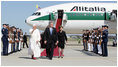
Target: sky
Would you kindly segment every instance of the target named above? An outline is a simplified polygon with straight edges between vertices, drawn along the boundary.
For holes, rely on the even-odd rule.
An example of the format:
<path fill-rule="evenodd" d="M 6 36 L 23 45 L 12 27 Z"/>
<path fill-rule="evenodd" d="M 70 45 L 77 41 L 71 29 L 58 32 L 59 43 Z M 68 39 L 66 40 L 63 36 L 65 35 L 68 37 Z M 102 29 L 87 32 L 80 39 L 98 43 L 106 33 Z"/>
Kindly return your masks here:
<path fill-rule="evenodd" d="M 30 16 L 36 11 L 37 11 L 36 5 L 39 5 L 41 9 L 42 8 L 43 8 L 54 5 L 66 3 L 80 2 L 84 2 L 82 1 L 1 1 L 1 25 L 5 23 L 9 24 L 11 26 L 17 26 L 15 27 L 20 28 L 24 31 L 22 32 L 27 32 L 28 33 L 30 28 L 33 28 L 31 27 L 25 23 L 25 19 L 26 19 Z M 96 3 L 94 2 L 103 3 L 116 3 L 116 1 L 84 1 L 85 3 L 90 2 Z"/>

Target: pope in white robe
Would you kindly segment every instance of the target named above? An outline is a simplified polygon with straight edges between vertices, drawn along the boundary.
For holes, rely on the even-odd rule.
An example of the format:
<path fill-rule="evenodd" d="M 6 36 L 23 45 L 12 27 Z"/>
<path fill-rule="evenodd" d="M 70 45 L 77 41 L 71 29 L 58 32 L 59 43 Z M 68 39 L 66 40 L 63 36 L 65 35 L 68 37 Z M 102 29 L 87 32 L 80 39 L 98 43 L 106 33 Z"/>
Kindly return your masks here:
<path fill-rule="evenodd" d="M 29 50 L 29 54 L 36 58 L 36 57 L 40 57 L 41 52 L 40 47 L 40 40 L 41 38 L 40 33 L 38 29 L 36 29 L 36 25 L 33 25 L 33 29 L 30 29 L 29 31 L 31 35 L 30 40 Z M 34 58 L 33 57 L 33 59 L 34 59 Z"/>

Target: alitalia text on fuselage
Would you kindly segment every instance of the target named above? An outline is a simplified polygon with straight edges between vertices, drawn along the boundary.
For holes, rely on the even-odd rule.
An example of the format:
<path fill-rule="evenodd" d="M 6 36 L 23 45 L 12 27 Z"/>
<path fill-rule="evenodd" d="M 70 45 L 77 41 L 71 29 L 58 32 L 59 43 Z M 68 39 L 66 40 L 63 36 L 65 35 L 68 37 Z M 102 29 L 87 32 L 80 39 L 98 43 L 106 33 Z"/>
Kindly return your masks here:
<path fill-rule="evenodd" d="M 97 6 L 93 7 L 89 7 L 79 6 L 75 6 L 69 11 L 100 11 L 105 12 L 106 10 L 106 8 Z"/>

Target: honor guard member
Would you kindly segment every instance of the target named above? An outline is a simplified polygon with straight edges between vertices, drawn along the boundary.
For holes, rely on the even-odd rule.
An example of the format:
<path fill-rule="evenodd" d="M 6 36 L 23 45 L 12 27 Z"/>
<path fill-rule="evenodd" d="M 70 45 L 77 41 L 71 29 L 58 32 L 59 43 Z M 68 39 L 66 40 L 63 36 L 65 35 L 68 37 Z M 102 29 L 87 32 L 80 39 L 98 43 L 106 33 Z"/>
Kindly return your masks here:
<path fill-rule="evenodd" d="M 91 51 L 91 34 L 89 30 L 89 34 L 88 43 L 88 51 Z"/>
<path fill-rule="evenodd" d="M 8 39 L 9 43 L 8 48 L 8 54 L 11 54 L 12 52 L 12 27 L 9 27 L 8 31 L 9 29 L 8 37 L 9 35 Z"/>
<path fill-rule="evenodd" d="M 101 57 L 102 51 L 101 45 L 102 41 L 102 30 L 103 29 L 99 28 L 99 38 L 98 49 L 98 53 Z"/>
<path fill-rule="evenodd" d="M 92 49 L 92 53 L 94 49 L 94 28 L 91 33 L 91 39 Z"/>
<path fill-rule="evenodd" d="M 17 51 L 15 49 L 15 43 L 16 39 L 15 41 L 16 37 L 16 29 L 13 25 L 12 29 L 13 27 L 13 52 Z"/>
<path fill-rule="evenodd" d="M 3 48 L 3 55 L 8 55 L 8 32 L 7 25 L 5 24 L 3 24 L 2 33 L 3 37 L 2 35 Z"/>
<path fill-rule="evenodd" d="M 98 49 L 97 45 L 99 40 L 98 33 L 98 28 L 95 28 L 95 40 L 94 49 L 95 49 L 94 51 L 97 55 L 98 53 Z"/>
<path fill-rule="evenodd" d="M 93 51 L 93 47 L 92 38 L 92 30 L 89 31 L 89 35 L 88 46 L 88 51 Z"/>
<path fill-rule="evenodd" d="M 108 55 L 107 47 L 108 39 L 108 27 L 109 26 L 105 25 L 101 27 L 103 28 L 102 39 L 103 41 L 101 45 L 102 47 L 102 55 L 105 57 L 109 56 Z"/>
<path fill-rule="evenodd" d="M 89 50 L 88 49 L 88 45 L 87 47 L 88 43 L 88 30 L 86 30 L 84 38 L 85 38 L 85 51 Z"/>
<path fill-rule="evenodd" d="M 85 51 L 85 30 L 83 30 L 83 36 L 82 34 L 83 41 L 83 45 Z"/>
<path fill-rule="evenodd" d="M 86 30 L 87 34 L 87 39 L 86 37 L 87 42 L 86 46 L 87 44 L 86 50 L 88 50 L 88 46 L 89 34 L 89 30 Z"/>
<path fill-rule="evenodd" d="M 18 27 L 16 31 L 16 35 L 17 39 L 16 37 L 17 47 L 17 51 L 21 51 L 19 49 L 20 45 L 19 47 L 20 35 L 20 29 Z"/>
<path fill-rule="evenodd" d="M 95 27 L 93 30 L 92 36 L 93 48 L 93 52 L 95 52 Z"/>
<path fill-rule="evenodd" d="M 87 50 L 87 32 L 86 29 L 83 35 L 83 40 L 84 50 Z"/>

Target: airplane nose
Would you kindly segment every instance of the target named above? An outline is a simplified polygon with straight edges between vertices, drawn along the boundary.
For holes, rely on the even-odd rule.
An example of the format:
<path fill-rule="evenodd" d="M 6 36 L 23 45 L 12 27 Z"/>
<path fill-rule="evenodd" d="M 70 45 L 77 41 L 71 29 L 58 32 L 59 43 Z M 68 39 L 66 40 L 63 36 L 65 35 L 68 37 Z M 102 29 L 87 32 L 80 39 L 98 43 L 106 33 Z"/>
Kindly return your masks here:
<path fill-rule="evenodd" d="M 26 23 L 27 23 L 26 19 L 25 22 Z"/>

